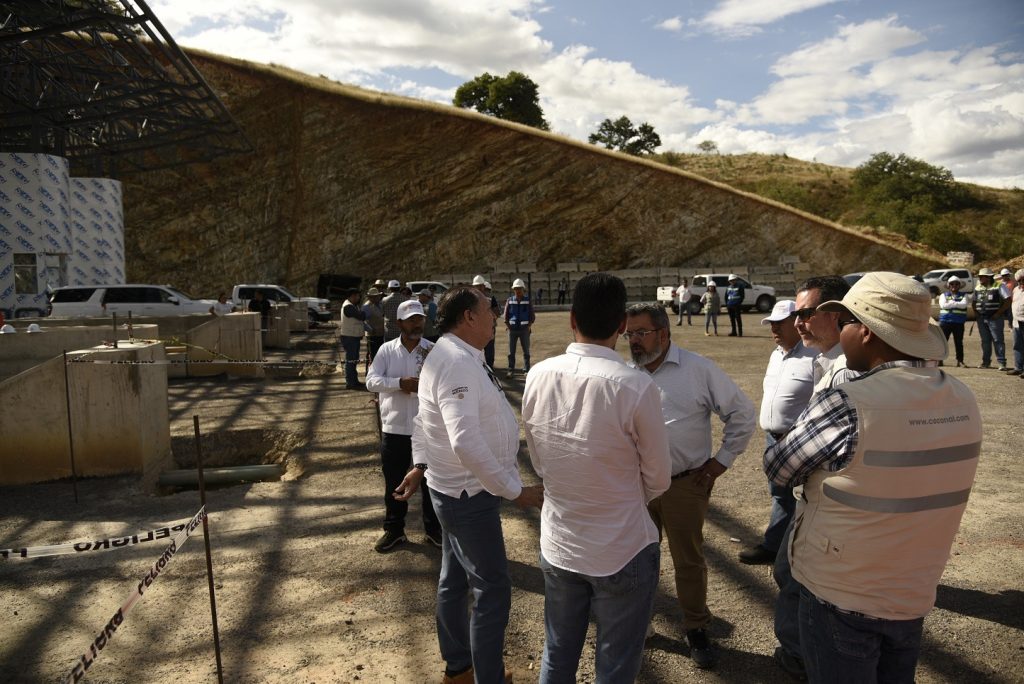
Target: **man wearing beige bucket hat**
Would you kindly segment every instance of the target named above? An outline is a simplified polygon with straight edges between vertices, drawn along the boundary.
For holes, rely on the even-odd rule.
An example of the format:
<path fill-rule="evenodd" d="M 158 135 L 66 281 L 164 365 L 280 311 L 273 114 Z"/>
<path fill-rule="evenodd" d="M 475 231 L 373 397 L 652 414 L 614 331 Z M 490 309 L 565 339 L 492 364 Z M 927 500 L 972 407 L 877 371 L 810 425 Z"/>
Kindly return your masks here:
<path fill-rule="evenodd" d="M 804 485 L 803 499 L 798 505 L 790 549 L 793 576 L 802 584 L 799 614 L 801 649 L 810 682 L 913 681 L 921 640 L 923 618 L 934 605 L 936 590 L 972 486 L 981 448 L 982 426 L 976 399 L 965 385 L 936 366 L 947 354 L 946 338 L 930 317 L 930 293 L 924 285 L 896 273 L 874 272 L 860 279 L 841 300 L 822 303 L 819 310 L 839 313 L 840 340 L 850 369 L 866 372 L 862 377 L 816 395 L 790 431 L 764 454 L 764 469 L 770 480 L 783 485 Z M 856 642 L 857 655 L 844 646 Z"/>

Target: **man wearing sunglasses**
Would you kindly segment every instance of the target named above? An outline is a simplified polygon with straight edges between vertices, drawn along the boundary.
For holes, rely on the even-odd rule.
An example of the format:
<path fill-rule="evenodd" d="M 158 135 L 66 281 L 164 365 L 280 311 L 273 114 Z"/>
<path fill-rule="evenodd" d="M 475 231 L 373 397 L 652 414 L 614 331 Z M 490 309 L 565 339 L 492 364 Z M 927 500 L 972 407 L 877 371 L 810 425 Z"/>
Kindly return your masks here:
<path fill-rule="evenodd" d="M 703 670 L 713 666 L 716 659 L 706 630 L 712 617 L 707 605 L 707 568 L 703 551 L 703 526 L 714 482 L 745 449 L 754 431 L 756 414 L 752 403 L 727 374 L 709 359 L 682 349 L 671 342 L 668 316 L 662 308 L 652 304 L 637 304 L 627 309 L 626 338 L 629 342 L 633 365 L 648 374 L 660 390 L 663 419 L 668 430 L 673 479 L 667 491 L 648 505 L 652 518 L 667 538 L 674 566 L 677 597 L 684 613 L 683 626 L 695 665 Z M 717 451 L 712 452 L 711 414 L 717 415 L 723 424 L 723 441 Z"/>
<path fill-rule="evenodd" d="M 898 273 L 873 272 L 860 279 L 840 301 L 826 301 L 817 312 L 834 314 L 849 369 L 865 373 L 859 378 L 816 394 L 790 431 L 764 453 L 763 467 L 768 478 L 779 485 L 803 485 L 803 501 L 797 508 L 789 550 L 793 576 L 800 584 L 798 623 L 803 657 L 809 681 L 835 683 L 913 681 L 921 643 L 923 620 L 935 603 L 936 591 L 972 487 L 981 447 L 982 425 L 976 398 L 964 384 L 936 366 L 949 353 L 943 333 L 930 317 L 931 297 L 926 286 Z"/>

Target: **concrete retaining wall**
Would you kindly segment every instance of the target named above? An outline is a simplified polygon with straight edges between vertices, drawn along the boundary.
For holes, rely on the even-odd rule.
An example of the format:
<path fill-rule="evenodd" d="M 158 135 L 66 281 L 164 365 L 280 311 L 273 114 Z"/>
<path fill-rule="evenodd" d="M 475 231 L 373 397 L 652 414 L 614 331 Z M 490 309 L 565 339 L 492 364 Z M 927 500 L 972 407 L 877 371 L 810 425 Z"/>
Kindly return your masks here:
<path fill-rule="evenodd" d="M 90 348 L 115 339 L 115 331 L 109 326 L 64 325 L 52 326 L 48 325 L 49 319 L 39 319 L 42 332 L 31 334 L 25 332 L 27 324 L 20 320 L 14 323 L 18 333 L 0 335 L 0 380 L 11 377 L 43 362 L 61 355 L 66 350 Z M 134 336 L 153 339 L 159 336 L 158 326 L 150 324 L 134 326 Z M 119 328 L 116 333 L 116 340 L 126 340 L 128 336 L 127 329 Z"/>

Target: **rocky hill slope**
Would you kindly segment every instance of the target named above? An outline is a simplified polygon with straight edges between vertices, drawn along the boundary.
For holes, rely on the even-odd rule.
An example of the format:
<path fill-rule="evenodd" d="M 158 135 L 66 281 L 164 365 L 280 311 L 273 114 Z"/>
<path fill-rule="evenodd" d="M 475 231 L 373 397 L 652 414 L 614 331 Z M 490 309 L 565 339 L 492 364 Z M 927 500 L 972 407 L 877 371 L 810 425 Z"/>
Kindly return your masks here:
<path fill-rule="evenodd" d="M 494 263 L 536 263 L 539 270 L 554 270 L 556 262 L 595 261 L 600 269 L 721 264 L 773 264 L 784 254 L 799 256 L 815 273 L 884 269 L 921 273 L 941 261 L 941 255 L 909 242 L 895 244 L 682 171 L 462 110 L 353 88 L 279 68 L 191 51 L 190 57 L 253 141 L 256 153 L 129 177 L 125 180 L 126 244 L 129 280 L 173 283 L 205 295 L 239 282 L 274 281 L 308 291 L 322 272 L 408 279 L 430 272 L 487 270 Z"/>

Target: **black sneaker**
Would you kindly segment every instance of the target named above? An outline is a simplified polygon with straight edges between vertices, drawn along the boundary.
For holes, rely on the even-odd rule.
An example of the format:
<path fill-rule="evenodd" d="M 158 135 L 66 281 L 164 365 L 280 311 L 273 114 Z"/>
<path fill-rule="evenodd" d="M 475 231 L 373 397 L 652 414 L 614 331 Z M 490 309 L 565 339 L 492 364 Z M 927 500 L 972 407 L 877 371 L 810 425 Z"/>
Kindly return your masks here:
<path fill-rule="evenodd" d="M 741 563 L 752 565 L 764 565 L 774 563 L 777 553 L 766 548 L 759 544 L 756 546 L 738 553 L 738 557 Z"/>
<path fill-rule="evenodd" d="M 443 548 L 442 547 L 442 538 L 440 533 L 429 533 L 429 532 L 425 534 L 425 540 L 427 544 L 439 549 Z"/>
<path fill-rule="evenodd" d="M 802 659 L 790 653 L 780 646 L 775 649 L 773 654 L 773 658 L 778 665 L 788 674 L 796 680 L 802 682 L 807 681 L 806 671 Z"/>
<path fill-rule="evenodd" d="M 686 631 L 686 636 L 690 649 L 690 658 L 699 669 L 709 669 L 713 667 L 715 663 L 715 658 L 710 641 L 704 628 L 699 628 Z"/>
<path fill-rule="evenodd" d="M 407 537 L 401 532 L 386 531 L 374 545 L 374 550 L 379 553 L 384 553 L 389 551 L 399 544 L 407 541 Z"/>

